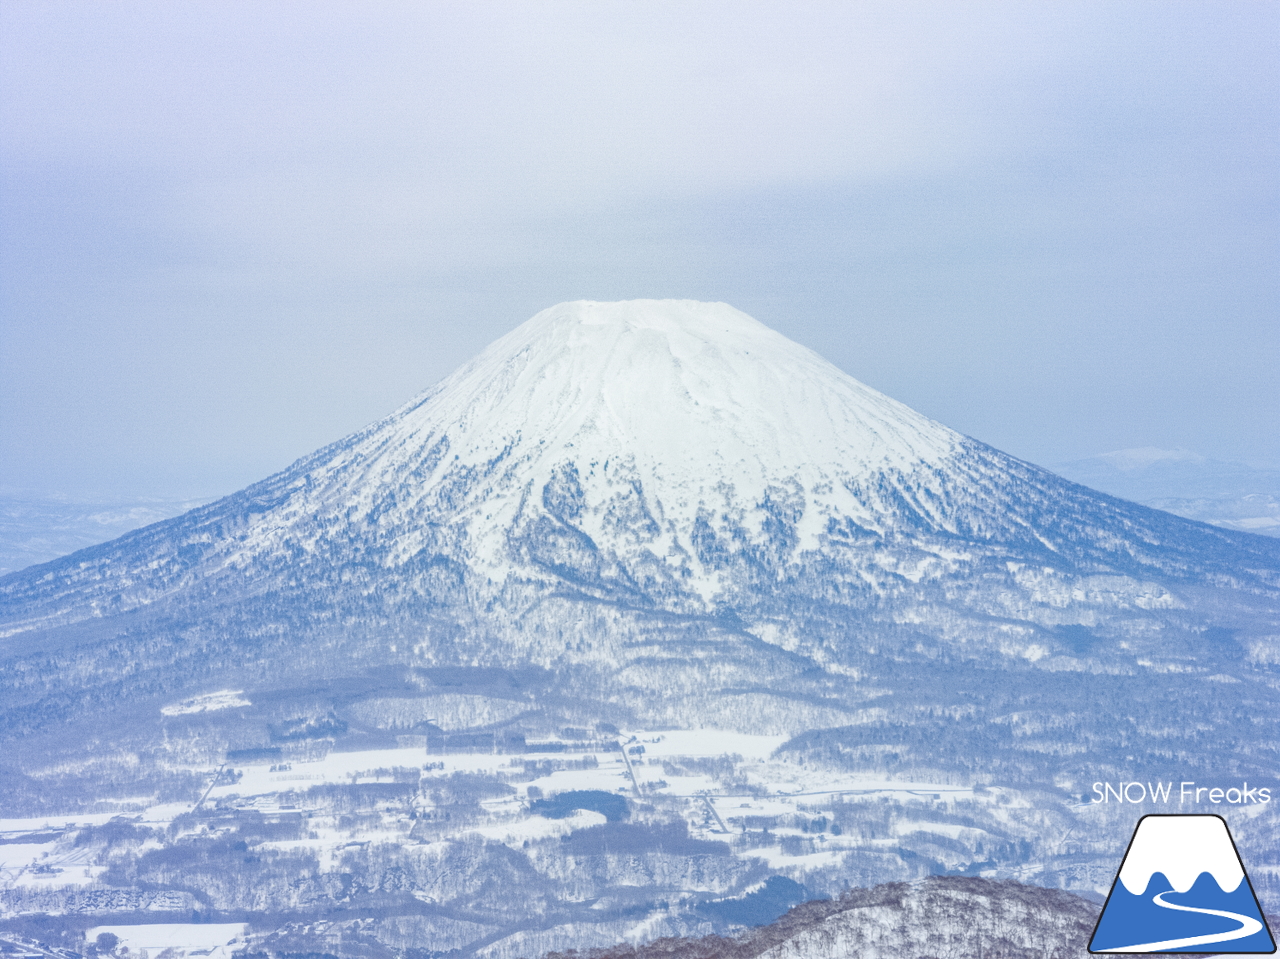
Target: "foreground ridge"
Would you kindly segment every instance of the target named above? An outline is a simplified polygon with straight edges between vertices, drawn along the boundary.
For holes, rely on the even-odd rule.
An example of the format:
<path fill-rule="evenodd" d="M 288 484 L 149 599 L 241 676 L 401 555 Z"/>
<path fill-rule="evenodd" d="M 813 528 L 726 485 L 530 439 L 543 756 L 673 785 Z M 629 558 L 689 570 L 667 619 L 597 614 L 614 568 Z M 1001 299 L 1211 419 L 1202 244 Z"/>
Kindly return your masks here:
<path fill-rule="evenodd" d="M 970 957 L 988 959 L 1083 959 L 1089 955 L 1085 946 L 1097 917 L 1097 905 L 1070 893 L 1012 882 L 963 877 L 932 877 L 917 883 L 890 883 L 867 889 L 852 889 L 834 899 L 810 901 L 795 907 L 773 923 L 728 936 L 713 935 L 697 938 L 663 938 L 641 946 L 623 944 L 611 948 L 549 953 L 543 959 L 812 959 L 908 959 L 912 957 Z"/>

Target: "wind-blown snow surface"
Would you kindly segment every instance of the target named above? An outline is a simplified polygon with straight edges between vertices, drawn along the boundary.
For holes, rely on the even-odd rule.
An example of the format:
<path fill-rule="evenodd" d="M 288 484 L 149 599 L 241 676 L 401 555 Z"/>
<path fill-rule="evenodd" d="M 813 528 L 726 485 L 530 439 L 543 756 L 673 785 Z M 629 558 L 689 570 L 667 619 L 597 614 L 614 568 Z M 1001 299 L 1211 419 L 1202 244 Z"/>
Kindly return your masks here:
<path fill-rule="evenodd" d="M 287 842 L 303 842 L 322 813 L 358 837 L 362 815 L 395 819 L 409 857 L 454 862 L 445 899 L 389 845 L 306 867 L 316 887 L 377 898 L 402 881 L 407 917 L 431 896 L 442 911 L 468 909 L 473 948 L 504 957 L 526 945 L 492 938 L 545 921 L 544 950 L 573 941 L 598 896 L 613 918 L 662 935 L 674 930 L 643 917 L 696 915 L 697 897 L 746 895 L 763 865 L 823 891 L 958 870 L 1105 892 L 1131 823 L 1124 808 L 1083 806 L 1097 781 L 1192 780 L 1205 786 L 1274 780 L 1280 759 L 1270 720 L 1280 708 L 1280 541 L 1206 526 L 1095 492 L 959 434 L 864 386 L 808 351 L 722 303 L 567 303 L 542 312 L 401 410 L 240 493 L 107 543 L 0 579 L 0 785 L 28 817 L 94 809 L 105 796 L 140 806 L 183 800 L 194 808 L 165 837 L 200 834 L 207 898 L 227 915 L 324 915 L 336 899 L 299 906 L 297 889 L 248 851 L 276 834 L 247 832 L 234 850 L 205 816 L 261 831 L 251 783 L 351 750 L 417 749 L 420 762 L 388 773 L 400 806 L 328 783 L 263 806 L 290 820 Z M 494 840 L 528 824 L 515 788 L 570 776 L 629 795 L 635 819 L 565 843 L 531 829 L 528 849 Z M 633 742 L 621 764 L 538 758 L 547 745 L 593 741 L 591 756 L 617 750 L 618 729 L 778 744 L 765 780 L 737 747 L 660 755 L 656 741 Z M 135 835 L 136 850 L 112 866 L 115 880 L 164 887 L 172 863 Z M 645 853 L 649 880 L 594 849 L 616 832 Z M 1270 808 L 1243 810 L 1242 853 L 1280 832 Z M 436 754 L 465 749 L 489 757 L 491 768 L 435 774 Z M 889 782 L 934 785 L 898 797 Z M 238 856 L 231 886 L 219 856 Z M 479 804 L 501 797 L 506 821 Z M 580 864 L 604 856 L 590 880 Z M 485 883 L 464 888 L 473 867 Z"/>

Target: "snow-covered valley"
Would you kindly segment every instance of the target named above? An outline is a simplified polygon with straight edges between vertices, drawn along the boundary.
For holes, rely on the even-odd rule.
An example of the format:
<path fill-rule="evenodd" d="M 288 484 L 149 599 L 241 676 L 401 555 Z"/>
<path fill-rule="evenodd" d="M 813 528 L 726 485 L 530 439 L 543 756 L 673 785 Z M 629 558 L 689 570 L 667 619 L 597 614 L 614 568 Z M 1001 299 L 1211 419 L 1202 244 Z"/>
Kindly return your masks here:
<path fill-rule="evenodd" d="M 141 949 L 162 930 L 178 956 L 208 947 L 209 921 L 228 934 L 225 954 L 270 943 L 279 952 L 323 941 L 328 947 L 383 943 L 395 928 L 407 930 L 400 946 L 431 941 L 444 953 L 514 958 L 558 949 L 644 942 L 661 935 L 697 936 L 742 924 L 769 922 L 791 904 L 865 885 L 950 873 L 1035 881 L 1042 872 L 1081 866 L 1071 832 L 1099 819 L 1091 807 L 1066 805 L 1050 813 L 1016 790 L 848 774 L 789 760 L 777 753 L 783 739 L 712 730 L 625 730 L 589 741 L 556 738 L 517 747 L 508 742 L 475 752 L 416 744 L 181 769 L 210 783 L 196 803 L 118 799 L 110 812 L 0 820 L 0 902 L 10 920 L 36 912 L 92 939 L 105 930 Z M 498 863 L 521 865 L 521 897 L 545 900 L 543 920 L 530 928 L 525 911 L 480 892 Z M 363 918 L 304 922 L 298 912 L 314 897 L 330 899 Z M 755 902 L 770 876 L 791 880 L 786 899 Z M 292 876 L 277 889 L 254 879 Z M 1104 891 L 1110 877 L 1098 871 L 1093 892 Z M 185 947 L 175 938 L 194 913 Z"/>

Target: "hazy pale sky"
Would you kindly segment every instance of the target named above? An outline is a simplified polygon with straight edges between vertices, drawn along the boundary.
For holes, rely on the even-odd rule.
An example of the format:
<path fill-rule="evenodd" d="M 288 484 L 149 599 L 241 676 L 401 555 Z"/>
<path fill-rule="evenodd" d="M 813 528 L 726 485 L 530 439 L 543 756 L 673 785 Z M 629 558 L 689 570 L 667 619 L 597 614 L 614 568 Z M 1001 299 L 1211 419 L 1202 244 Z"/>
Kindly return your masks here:
<path fill-rule="evenodd" d="M 673 296 L 727 301 L 817 351 L 857 378 L 964 432 L 1034 462 L 1053 463 L 1129 446 L 1185 447 L 1214 457 L 1280 467 L 1280 3 L 1262 2 L 862 3 L 710 3 L 46 2 L 1 0 L 0 18 L 0 484 L 48 490 L 203 496 L 237 489 L 388 412 L 540 309 L 562 300 Z"/>

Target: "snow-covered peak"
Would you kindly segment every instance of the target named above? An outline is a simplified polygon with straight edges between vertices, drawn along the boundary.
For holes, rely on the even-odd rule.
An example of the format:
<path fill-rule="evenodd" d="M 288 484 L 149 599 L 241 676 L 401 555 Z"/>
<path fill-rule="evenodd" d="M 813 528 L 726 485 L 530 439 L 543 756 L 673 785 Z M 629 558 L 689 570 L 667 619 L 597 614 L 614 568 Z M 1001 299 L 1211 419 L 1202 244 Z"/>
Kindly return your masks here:
<path fill-rule="evenodd" d="M 435 546 L 444 527 L 467 539 L 468 563 L 501 583 L 525 563 L 512 544 L 548 510 L 615 556 L 676 558 L 687 586 L 706 599 L 721 589 L 717 579 L 692 560 L 696 524 L 707 521 L 736 537 L 763 541 L 783 509 L 790 529 L 787 548 L 813 549 L 831 522 L 882 531 L 903 519 L 947 527 L 943 473 L 966 441 L 962 436 L 857 381 L 814 353 L 722 302 L 640 300 L 612 303 L 581 301 L 551 306 L 492 344 L 475 359 L 383 420 L 289 470 L 297 495 L 256 529 L 240 558 L 281 547 L 293 530 L 331 513 L 329 528 L 375 521 L 390 565 Z"/>
<path fill-rule="evenodd" d="M 816 481 L 938 464 L 955 449 L 959 435 L 849 377 L 821 357 L 724 303 L 639 300 L 614 303 L 579 301 L 548 308 L 490 346 L 481 355 L 393 416 L 396 431 L 406 435 L 450 430 L 452 454 L 473 465 L 488 462 L 508 444 L 537 448 L 534 459 L 551 465 L 568 457 L 580 463 L 634 457 L 637 469 L 660 480 L 694 480 L 718 476 L 751 488 L 797 473 Z"/>
<path fill-rule="evenodd" d="M 1152 815 L 1141 819 L 1118 877 L 1130 894 L 1140 895 L 1145 892 L 1152 876 L 1158 872 L 1163 873 L 1178 893 L 1190 890 L 1199 875 L 1208 871 L 1224 892 L 1233 892 L 1244 878 L 1244 872 L 1224 821 L 1215 815 Z"/>

